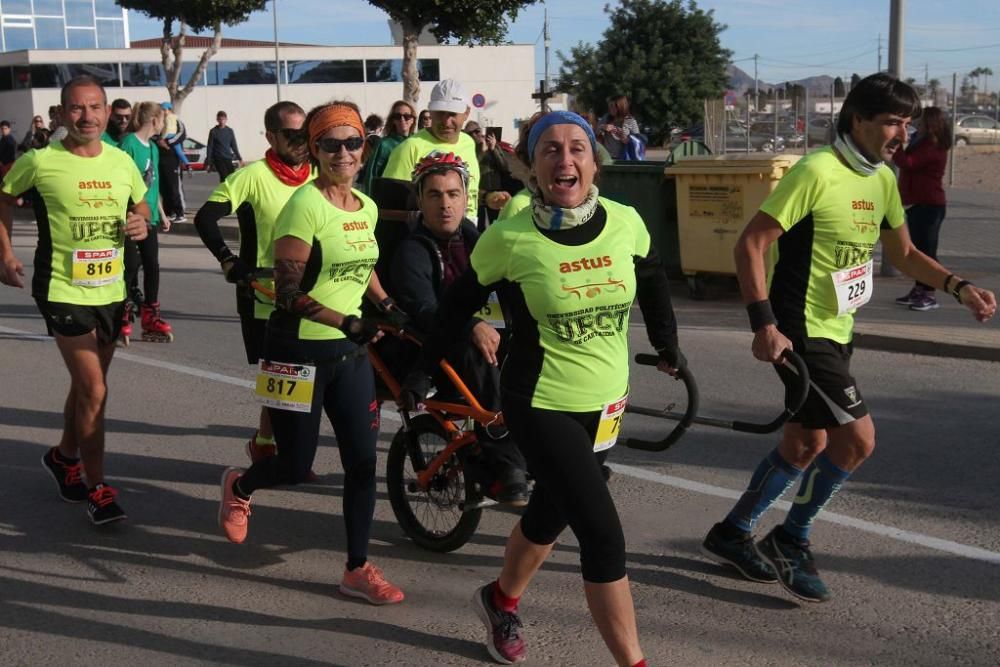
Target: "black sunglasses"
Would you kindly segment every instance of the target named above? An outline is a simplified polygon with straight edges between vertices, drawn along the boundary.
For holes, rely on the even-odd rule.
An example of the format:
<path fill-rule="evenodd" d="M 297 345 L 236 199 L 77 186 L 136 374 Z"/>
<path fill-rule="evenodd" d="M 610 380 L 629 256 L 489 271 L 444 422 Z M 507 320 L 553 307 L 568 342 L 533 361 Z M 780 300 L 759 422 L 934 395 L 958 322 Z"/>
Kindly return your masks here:
<path fill-rule="evenodd" d="M 357 136 L 353 136 L 343 140 L 329 137 L 317 140 L 316 143 L 319 149 L 327 153 L 336 154 L 340 152 L 341 148 L 346 148 L 347 151 L 353 152 L 361 149 L 364 144 L 364 138 Z"/>
<path fill-rule="evenodd" d="M 272 131 L 272 132 L 283 137 L 287 143 L 305 143 L 308 138 L 308 131 L 304 128 L 294 129 L 296 128 L 278 128 Z"/>
<path fill-rule="evenodd" d="M 390 115 L 390 119 L 397 120 L 404 120 L 408 121 L 413 120 L 417 117 L 412 114 L 404 113 L 394 113 Z"/>

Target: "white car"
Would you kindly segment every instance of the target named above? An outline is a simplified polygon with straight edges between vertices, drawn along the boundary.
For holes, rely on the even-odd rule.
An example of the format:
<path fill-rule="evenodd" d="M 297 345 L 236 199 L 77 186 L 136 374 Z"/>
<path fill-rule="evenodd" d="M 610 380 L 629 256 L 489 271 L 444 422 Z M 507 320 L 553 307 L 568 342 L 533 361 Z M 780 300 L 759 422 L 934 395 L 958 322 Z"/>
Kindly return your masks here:
<path fill-rule="evenodd" d="M 1000 125 L 995 119 L 981 115 L 967 115 L 959 118 L 955 126 L 955 146 L 964 146 L 970 144 L 995 144 L 1000 143 Z"/>

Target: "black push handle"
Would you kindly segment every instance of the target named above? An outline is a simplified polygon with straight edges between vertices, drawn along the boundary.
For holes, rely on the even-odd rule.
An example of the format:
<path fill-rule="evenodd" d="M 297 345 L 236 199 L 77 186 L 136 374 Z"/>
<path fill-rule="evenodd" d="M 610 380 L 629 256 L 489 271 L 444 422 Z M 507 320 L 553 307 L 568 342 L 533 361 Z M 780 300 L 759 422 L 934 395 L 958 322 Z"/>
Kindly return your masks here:
<path fill-rule="evenodd" d="M 783 351 L 781 364 L 787 366 L 793 376 L 786 384 L 785 406 L 782 412 L 772 421 L 765 423 L 755 423 L 739 421 L 733 421 L 730 428 L 734 431 L 757 434 L 766 434 L 774 432 L 781 428 L 784 424 L 802 408 L 808 395 L 810 382 L 808 369 L 803 359 L 790 348 Z"/>
<path fill-rule="evenodd" d="M 634 438 L 624 438 L 624 443 L 627 447 L 644 451 L 659 452 L 664 451 L 676 443 L 696 420 L 699 401 L 699 394 L 697 385 L 693 376 L 687 367 L 683 366 L 677 370 L 676 378 L 684 384 L 687 395 L 687 405 L 684 413 L 676 413 L 663 410 L 657 410 L 629 404 L 626 408 L 626 412 L 674 420 L 678 422 L 672 431 L 663 439 L 659 441 L 650 441 Z M 661 360 L 657 355 L 640 353 L 634 356 L 637 364 L 652 366 L 657 366 Z"/>

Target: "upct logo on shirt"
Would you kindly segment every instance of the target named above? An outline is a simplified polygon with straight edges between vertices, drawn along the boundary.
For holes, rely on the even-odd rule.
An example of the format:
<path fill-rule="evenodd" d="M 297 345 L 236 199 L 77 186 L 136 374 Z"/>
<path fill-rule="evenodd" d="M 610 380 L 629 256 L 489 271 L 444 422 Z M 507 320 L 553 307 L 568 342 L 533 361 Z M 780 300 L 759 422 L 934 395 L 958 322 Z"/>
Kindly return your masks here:
<path fill-rule="evenodd" d="M 120 243 L 122 239 L 122 221 L 116 218 L 100 218 L 88 219 L 73 219 L 70 223 L 73 240 L 80 242 L 89 242 L 99 240 L 109 241 L 116 244 Z"/>
<path fill-rule="evenodd" d="M 350 281 L 360 284 L 367 285 L 373 268 L 377 261 L 372 258 L 358 260 L 332 264 L 329 269 L 329 277 L 331 281 L 338 282 Z"/>
<path fill-rule="evenodd" d="M 617 304 L 587 307 L 570 313 L 556 313 L 547 315 L 550 326 L 556 334 L 560 341 L 576 345 L 584 343 L 596 337 L 607 337 L 623 334 L 631 302 Z"/>

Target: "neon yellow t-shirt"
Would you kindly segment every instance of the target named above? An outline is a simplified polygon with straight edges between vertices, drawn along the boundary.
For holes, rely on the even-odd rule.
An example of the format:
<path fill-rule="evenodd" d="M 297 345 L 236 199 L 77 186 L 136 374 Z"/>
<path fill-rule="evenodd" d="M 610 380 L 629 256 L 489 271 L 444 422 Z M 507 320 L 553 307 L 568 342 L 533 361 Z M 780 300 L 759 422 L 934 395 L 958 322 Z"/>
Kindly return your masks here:
<path fill-rule="evenodd" d="M 240 217 L 240 229 L 241 257 L 245 257 L 243 250 L 243 243 L 253 243 L 255 259 L 250 263 L 256 268 L 266 269 L 274 267 L 274 234 L 276 222 L 280 213 L 293 194 L 302 186 L 287 185 L 275 176 L 264 158 L 237 170 L 218 185 L 208 198 L 209 202 L 229 203 L 234 213 L 245 203 L 249 205 L 249 215 Z M 258 319 L 267 319 L 275 308 L 267 298 L 258 293 L 253 316 Z M 315 177 L 314 171 L 307 182 L 311 182 Z"/>
<path fill-rule="evenodd" d="M 347 212 L 332 205 L 313 184 L 300 188 L 293 194 L 278 217 L 274 236 L 276 240 L 290 235 L 312 245 L 312 250 L 301 287 L 312 298 L 326 307 L 347 315 L 360 316 L 360 307 L 379 253 L 374 233 L 377 220 L 377 207 L 373 201 L 358 190 L 351 191 L 362 203 L 362 208 L 354 212 Z M 344 339 L 345 335 L 338 329 L 297 317 L 277 309 L 269 322 L 279 330 L 294 329 L 294 335 L 301 339 L 314 340 Z"/>
<path fill-rule="evenodd" d="M 795 164 L 759 209 L 777 220 L 786 233 L 779 237 L 777 254 L 769 269 L 769 296 L 781 331 L 787 335 L 826 338 L 846 345 L 852 339 L 854 310 L 837 315 L 840 309 L 832 275 L 845 269 L 865 265 L 870 259 L 882 228 L 897 228 L 904 224 L 905 218 L 895 176 L 888 167 L 883 166 L 870 176 L 863 176 L 849 168 L 840 160 L 832 146 L 827 146 L 807 156 Z"/>
<path fill-rule="evenodd" d="M 400 143 L 392 152 L 382 176 L 391 179 L 410 181 L 414 167 L 421 159 L 433 151 L 452 152 L 461 157 L 469 166 L 470 178 L 468 190 L 467 217 L 473 221 L 477 221 L 480 172 L 475 141 L 468 135 L 460 131 L 458 143 L 452 144 L 444 143 L 439 140 L 425 128 Z"/>
<path fill-rule="evenodd" d="M 501 209 L 496 220 L 498 222 L 512 217 L 522 210 L 531 206 L 531 192 L 525 188 L 516 193 Z"/>
<path fill-rule="evenodd" d="M 485 230 L 469 259 L 484 287 L 506 279 L 521 291 L 535 327 L 543 361 L 531 399 L 532 407 L 573 412 L 590 412 L 624 396 L 628 387 L 628 330 L 630 310 L 636 294 L 635 258 L 649 254 L 650 236 L 641 218 L 633 208 L 602 198 L 598 199 L 608 215 L 604 228 L 594 240 L 579 246 L 563 245 L 544 236 L 534 224 L 530 208 Z M 515 331 L 527 324 L 514 321 Z"/>
<path fill-rule="evenodd" d="M 1 191 L 15 197 L 35 187 L 39 195 L 35 203 L 39 238 L 35 253 L 32 294 L 36 299 L 79 305 L 105 305 L 125 299 L 123 240 L 123 227 L 130 202 L 141 202 L 147 191 L 142 177 L 131 158 L 123 152 L 102 142 L 102 152 L 94 157 L 82 157 L 69 152 L 61 142 L 55 142 L 44 148 L 29 151 L 16 161 L 3 180 Z"/>

